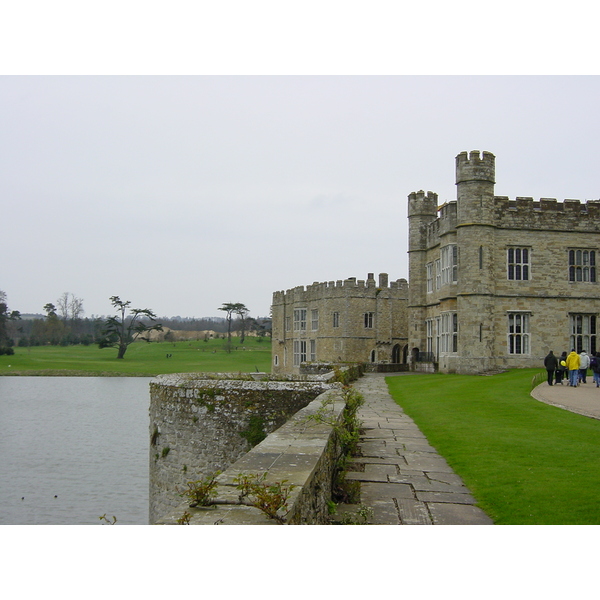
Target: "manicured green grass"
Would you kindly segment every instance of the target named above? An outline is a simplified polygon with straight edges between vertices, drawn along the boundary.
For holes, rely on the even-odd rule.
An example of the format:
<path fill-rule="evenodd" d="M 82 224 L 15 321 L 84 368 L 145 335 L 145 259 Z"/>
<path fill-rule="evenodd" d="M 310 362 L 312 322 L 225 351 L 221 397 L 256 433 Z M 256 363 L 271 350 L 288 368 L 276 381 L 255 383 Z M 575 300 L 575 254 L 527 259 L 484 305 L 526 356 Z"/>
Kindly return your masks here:
<path fill-rule="evenodd" d="M 416 423 L 429 441 L 463 479 L 474 495 L 479 505 L 498 524 L 600 524 L 600 421 L 575 414 L 534 400 L 530 395 L 532 376 L 540 370 L 526 369 L 490 376 L 477 376 L 413 374 L 386 379 L 395 400 Z"/>
<path fill-rule="evenodd" d="M 69 375 L 154 376 L 160 374 L 188 372 L 253 372 L 257 370 L 270 373 L 271 361 L 271 344 L 268 338 L 259 343 L 256 338 L 246 338 L 243 347 L 237 338 L 232 338 L 232 353 L 226 353 L 223 340 L 150 343 L 138 342 L 131 344 L 122 360 L 116 360 L 117 349 L 113 348 L 100 349 L 96 346 L 44 346 L 27 348 L 15 347 L 15 354 L 11 356 L 0 356 L 0 375 Z M 167 354 L 173 355 L 167 359 Z"/>

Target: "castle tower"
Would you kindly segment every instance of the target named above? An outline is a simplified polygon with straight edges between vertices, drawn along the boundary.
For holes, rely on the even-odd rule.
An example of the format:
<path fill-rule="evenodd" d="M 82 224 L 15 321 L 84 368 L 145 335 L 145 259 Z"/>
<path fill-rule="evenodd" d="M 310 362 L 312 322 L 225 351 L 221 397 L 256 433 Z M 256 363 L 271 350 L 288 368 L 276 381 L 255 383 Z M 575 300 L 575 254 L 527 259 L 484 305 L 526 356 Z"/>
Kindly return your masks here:
<path fill-rule="evenodd" d="M 493 298 L 496 292 L 497 277 L 501 275 L 495 272 L 494 260 L 495 250 L 495 212 L 494 195 L 495 173 L 495 156 L 488 152 L 473 151 L 469 154 L 462 152 L 456 158 L 457 212 L 456 240 L 458 249 L 457 309 L 459 314 L 458 353 L 463 361 L 484 362 L 490 355 L 494 337 Z"/>
<path fill-rule="evenodd" d="M 480 151 L 472 151 L 471 153 L 461 152 L 456 158 L 456 177 L 458 208 L 457 219 L 458 224 L 467 223 L 492 224 L 493 220 L 494 191 L 495 177 L 495 157 L 492 153 L 484 151 L 480 157 Z"/>
<path fill-rule="evenodd" d="M 424 351 L 425 344 L 426 292 L 426 283 L 424 275 L 426 268 L 429 225 L 436 220 L 438 211 L 438 195 L 432 192 L 420 191 L 411 193 L 408 197 L 409 243 L 409 277 L 410 285 L 409 290 L 408 313 L 409 330 L 408 334 L 409 352 L 414 348 Z"/>

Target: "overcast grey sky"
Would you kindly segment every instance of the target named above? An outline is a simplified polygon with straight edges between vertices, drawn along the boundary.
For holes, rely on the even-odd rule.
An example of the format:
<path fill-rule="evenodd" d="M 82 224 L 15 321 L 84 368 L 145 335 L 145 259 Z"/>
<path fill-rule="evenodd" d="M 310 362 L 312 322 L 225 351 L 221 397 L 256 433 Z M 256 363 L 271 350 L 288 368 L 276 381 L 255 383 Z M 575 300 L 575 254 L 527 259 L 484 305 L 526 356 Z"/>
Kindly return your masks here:
<path fill-rule="evenodd" d="M 173 0 L 167 5 L 130 0 L 31 2 L 6 5 L 0 27 L 0 201 L 3 256 L 0 283 L 11 309 L 35 313 L 67 291 L 83 299 L 87 316 L 111 313 L 109 296 L 117 295 L 138 307 L 151 307 L 161 316 L 213 316 L 224 302 L 244 302 L 255 316 L 268 315 L 273 290 L 387 271 L 392 280 L 408 276 L 406 195 L 420 189 L 438 192 L 441 201 L 455 198 L 454 158 L 460 151 L 487 150 L 497 155 L 497 195 L 598 199 L 598 79 L 595 23 L 586 0 L 572 0 L 567 10 L 551 11 L 539 0 L 506 0 L 502 4 L 467 0 L 421 3 L 374 0 L 368 4 L 335 0 L 228 2 Z M 591 73 L 581 77 L 535 77 L 528 74 Z"/>
<path fill-rule="evenodd" d="M 244 302 L 255 317 L 268 315 L 273 290 L 387 271 L 391 279 L 408 278 L 406 196 L 420 189 L 438 192 L 441 201 L 455 199 L 454 158 L 461 150 L 489 150 L 496 155 L 497 195 L 591 199 L 600 197 L 600 115 L 600 81 L 599 77 L 464 76 L 5 76 L 0 78 L 0 201 L 3 247 L 0 288 L 7 293 L 10 309 L 35 313 L 67 291 L 83 299 L 86 316 L 111 313 L 109 297 L 115 294 L 139 307 L 150 307 L 160 316 L 215 316 L 223 302 Z"/>

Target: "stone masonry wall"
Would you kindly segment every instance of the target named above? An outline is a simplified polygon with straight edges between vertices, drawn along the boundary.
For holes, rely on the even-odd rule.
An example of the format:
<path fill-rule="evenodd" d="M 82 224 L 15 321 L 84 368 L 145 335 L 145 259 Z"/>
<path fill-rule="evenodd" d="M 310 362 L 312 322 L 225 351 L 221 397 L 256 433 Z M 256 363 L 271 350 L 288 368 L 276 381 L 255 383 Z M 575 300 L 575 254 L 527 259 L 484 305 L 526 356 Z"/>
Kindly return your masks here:
<path fill-rule="evenodd" d="M 391 363 L 396 348 L 396 357 L 401 356 L 407 343 L 407 319 L 408 285 L 405 279 L 389 282 L 387 274 L 381 273 L 377 282 L 371 273 L 366 280 L 348 279 L 344 281 L 317 283 L 307 286 L 299 286 L 285 292 L 281 291 L 273 293 L 272 310 L 273 331 L 272 335 L 273 373 L 300 373 L 300 364 L 294 364 L 294 342 L 305 345 L 305 362 L 363 363 L 370 362 Z M 294 323 L 294 310 L 306 310 L 306 322 L 301 325 Z M 372 315 L 367 325 L 365 317 L 366 312 Z"/>
<path fill-rule="evenodd" d="M 263 441 L 248 452 L 217 477 L 218 483 L 214 506 L 190 508 L 188 502 L 180 499 L 180 503 L 157 520 L 155 524 L 175 524 L 186 513 L 190 516 L 189 525 L 272 525 L 277 523 L 256 508 L 238 504 L 239 492 L 236 488 L 235 478 L 240 475 L 266 474 L 265 483 L 285 482 L 295 486 L 290 492 L 285 524 L 325 524 L 328 520 L 328 503 L 331 499 L 333 479 L 340 451 L 335 442 L 334 429 L 329 423 L 339 422 L 345 405 L 341 390 L 333 388 L 319 396 Z M 326 404 L 328 423 L 314 421 L 309 418 L 322 410 Z"/>
<path fill-rule="evenodd" d="M 181 502 L 178 492 L 188 482 L 225 469 L 251 448 L 250 440 L 276 430 L 296 412 L 310 403 L 318 395 L 338 384 L 329 384 L 324 377 L 305 377 L 306 381 L 262 381 L 229 379 L 219 375 L 219 379 L 210 379 L 202 374 L 161 375 L 150 382 L 150 524 Z"/>

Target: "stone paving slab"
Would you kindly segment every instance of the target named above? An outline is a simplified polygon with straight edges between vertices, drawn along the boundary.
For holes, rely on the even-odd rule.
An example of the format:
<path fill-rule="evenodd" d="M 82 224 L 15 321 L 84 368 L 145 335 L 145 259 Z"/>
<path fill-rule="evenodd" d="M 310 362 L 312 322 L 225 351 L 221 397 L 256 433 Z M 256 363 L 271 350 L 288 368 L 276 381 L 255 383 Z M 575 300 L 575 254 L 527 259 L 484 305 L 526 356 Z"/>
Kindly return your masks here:
<path fill-rule="evenodd" d="M 390 499 L 385 500 L 373 500 L 369 506 L 373 509 L 373 516 L 370 523 L 373 524 L 388 525 L 391 523 L 397 523 L 399 520 L 398 510 L 395 503 Z"/>
<path fill-rule="evenodd" d="M 418 500 L 428 503 L 439 503 L 462 504 L 475 504 L 475 499 L 470 494 L 466 493 L 437 492 L 433 491 L 423 491 L 417 490 L 416 495 Z"/>
<path fill-rule="evenodd" d="M 383 482 L 361 482 L 361 491 L 360 495 L 362 503 L 370 506 L 373 502 L 380 501 L 387 498 L 413 498 L 414 494 L 411 486 L 407 484 L 403 484 Z"/>
<path fill-rule="evenodd" d="M 346 472 L 347 479 L 361 482 L 360 502 L 373 510 L 372 524 L 440 525 L 451 524 L 493 524 L 492 520 L 475 504 L 475 500 L 460 478 L 430 444 L 416 425 L 391 398 L 383 374 L 367 374 L 352 385 L 365 397 L 365 403 L 359 410 L 358 418 L 362 421 L 364 433 L 359 444 L 361 456 L 352 458 L 350 466 L 355 465 L 355 470 Z"/>
<path fill-rule="evenodd" d="M 443 504 L 429 503 L 428 506 L 429 511 L 432 516 L 435 525 L 487 525 L 492 524 L 491 519 L 480 509 L 473 505 Z"/>
<path fill-rule="evenodd" d="M 398 499 L 398 509 L 402 524 L 409 525 L 433 525 L 433 520 L 426 503 L 412 499 Z"/>

